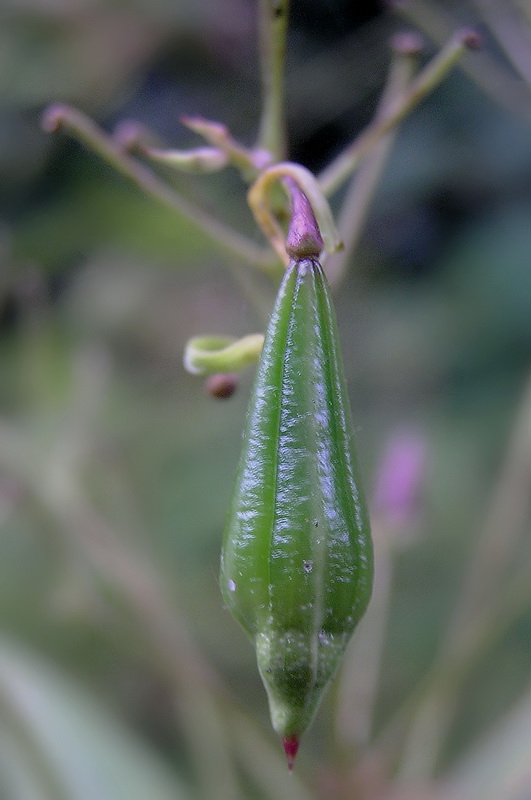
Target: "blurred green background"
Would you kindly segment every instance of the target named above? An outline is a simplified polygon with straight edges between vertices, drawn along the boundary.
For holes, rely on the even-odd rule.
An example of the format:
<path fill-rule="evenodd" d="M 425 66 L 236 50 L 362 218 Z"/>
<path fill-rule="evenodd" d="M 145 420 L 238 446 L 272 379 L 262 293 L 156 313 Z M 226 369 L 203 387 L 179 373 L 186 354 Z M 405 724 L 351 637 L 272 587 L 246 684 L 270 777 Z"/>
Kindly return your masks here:
<path fill-rule="evenodd" d="M 246 144 L 253 144 L 260 108 L 254 0 L 0 0 L 0 796 L 7 800 L 201 797 L 399 797 L 395 784 L 379 796 L 355 776 L 357 753 L 330 735 L 333 696 L 320 714 L 299 756 L 298 775 L 289 781 L 270 727 L 252 648 L 222 606 L 217 580 L 220 539 L 240 442 L 251 373 L 230 401 L 215 402 L 182 366 L 182 348 L 193 335 L 262 331 L 275 287 L 241 270 L 187 224 L 158 206 L 67 137 L 44 135 L 38 120 L 45 105 L 58 101 L 77 105 L 109 131 L 122 119 L 137 119 L 174 147 L 193 147 L 198 140 L 178 123 L 183 114 L 222 120 Z M 458 69 L 403 124 L 346 281 L 337 297 L 337 311 L 366 487 L 370 495 L 390 436 L 405 429 L 422 441 L 427 454 L 413 522 L 415 540 L 397 554 L 375 714 L 376 737 L 437 658 L 437 648 L 481 530 L 489 514 L 529 372 L 531 338 L 531 92 L 494 33 L 508 20 L 531 42 L 530 8 L 524 3 L 403 2 L 402 17 L 377 3 L 353 4 L 345 0 L 293 1 L 287 76 L 290 158 L 318 171 L 371 119 L 386 76 L 392 32 L 417 26 L 436 40 L 463 23 L 481 27 L 485 50 L 467 59 L 494 86 L 496 76 L 506 79 L 496 98 Z M 524 592 L 504 630 L 470 672 L 434 774 L 449 781 L 466 753 L 529 687 L 531 604 Z M 497 531 L 516 531 L 504 579 L 484 587 L 502 597 L 515 574 L 531 574 L 531 554 L 524 535 L 529 529 L 530 424 L 517 429 L 524 446 L 503 507 L 515 513 L 498 521 Z M 216 177 L 171 177 L 181 192 L 258 240 L 239 177 L 229 170 Z M 487 761 L 479 759 L 470 786 L 457 784 L 462 797 L 488 797 L 478 786 Z"/>

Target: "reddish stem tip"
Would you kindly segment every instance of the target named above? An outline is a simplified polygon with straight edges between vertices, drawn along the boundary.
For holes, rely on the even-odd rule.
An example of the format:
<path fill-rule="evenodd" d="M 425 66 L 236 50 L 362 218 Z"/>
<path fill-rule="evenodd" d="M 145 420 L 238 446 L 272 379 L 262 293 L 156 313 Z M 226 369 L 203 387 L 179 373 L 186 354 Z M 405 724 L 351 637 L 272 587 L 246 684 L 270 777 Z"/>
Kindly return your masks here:
<path fill-rule="evenodd" d="M 413 56 L 418 55 L 424 50 L 425 42 L 421 35 L 413 31 L 399 31 L 393 35 L 391 42 L 391 46 L 394 52 L 407 56 Z"/>
<path fill-rule="evenodd" d="M 299 737 L 295 736 L 288 737 L 282 738 L 282 742 L 286 756 L 290 772 L 293 768 L 294 761 L 297 754 L 300 742 Z"/>
<path fill-rule="evenodd" d="M 124 120 L 117 125 L 113 133 L 113 140 L 122 152 L 132 153 L 143 149 L 147 135 L 144 128 L 140 124 L 130 120 Z"/>
<path fill-rule="evenodd" d="M 67 107 L 61 104 L 53 104 L 44 110 L 41 120 L 41 124 L 44 131 L 48 133 L 54 133 L 60 130 L 64 122 L 65 117 L 67 113 Z"/>
<path fill-rule="evenodd" d="M 479 50 L 482 46 L 482 37 L 475 29 L 471 28 L 467 28 L 460 31 L 463 43 L 471 50 Z"/>

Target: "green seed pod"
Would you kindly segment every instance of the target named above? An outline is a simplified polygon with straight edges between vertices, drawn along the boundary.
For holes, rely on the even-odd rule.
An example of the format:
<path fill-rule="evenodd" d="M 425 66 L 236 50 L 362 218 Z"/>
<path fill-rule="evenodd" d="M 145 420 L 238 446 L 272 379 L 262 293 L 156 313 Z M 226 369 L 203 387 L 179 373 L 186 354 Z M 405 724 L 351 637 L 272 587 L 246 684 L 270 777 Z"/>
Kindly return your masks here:
<path fill-rule="evenodd" d="M 273 726 L 282 738 L 290 766 L 297 750 L 300 737 L 308 726 L 355 627 L 367 607 L 372 587 L 372 553 L 368 517 L 360 490 L 353 448 L 353 434 L 335 319 L 328 285 L 319 261 L 309 258 L 290 263 L 281 286 L 268 328 L 249 405 L 243 447 L 225 533 L 221 564 L 221 588 L 228 608 L 255 643 L 259 670 L 267 691 Z"/>

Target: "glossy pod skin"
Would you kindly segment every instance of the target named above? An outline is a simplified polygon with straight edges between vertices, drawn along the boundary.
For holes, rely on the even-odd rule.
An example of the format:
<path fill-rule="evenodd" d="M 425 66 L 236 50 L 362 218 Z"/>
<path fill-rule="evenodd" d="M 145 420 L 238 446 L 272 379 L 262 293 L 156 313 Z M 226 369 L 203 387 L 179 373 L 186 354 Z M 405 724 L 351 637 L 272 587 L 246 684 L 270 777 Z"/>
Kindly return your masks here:
<path fill-rule="evenodd" d="M 360 491 L 353 445 L 353 431 L 343 373 L 335 316 L 325 275 L 317 259 L 309 258 L 288 265 L 270 320 L 249 405 L 242 450 L 233 497 L 226 526 L 221 563 L 221 586 L 226 605 L 255 643 L 259 670 L 267 691 L 273 725 L 283 740 L 287 752 L 291 742 L 294 756 L 300 737 L 310 722 L 355 627 L 367 607 L 372 587 L 372 552 L 367 511 Z"/>

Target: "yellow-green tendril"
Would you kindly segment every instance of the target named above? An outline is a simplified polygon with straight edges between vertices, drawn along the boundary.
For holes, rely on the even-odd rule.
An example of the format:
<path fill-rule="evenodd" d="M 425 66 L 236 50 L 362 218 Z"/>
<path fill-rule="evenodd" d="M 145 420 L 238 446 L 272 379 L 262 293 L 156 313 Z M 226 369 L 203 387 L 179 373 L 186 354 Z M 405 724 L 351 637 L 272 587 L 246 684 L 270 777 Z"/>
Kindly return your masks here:
<path fill-rule="evenodd" d="M 290 262 L 285 247 L 285 234 L 270 207 L 270 191 L 273 184 L 288 178 L 294 181 L 307 198 L 311 206 L 319 227 L 326 251 L 332 253 L 341 249 L 342 244 L 334 223 L 330 207 L 317 180 L 310 171 L 300 165 L 289 162 L 282 162 L 264 170 L 248 192 L 248 201 L 257 222 L 279 256 L 286 265 Z"/>
<path fill-rule="evenodd" d="M 187 343 L 184 354 L 184 365 L 187 371 L 193 374 L 202 375 L 230 372 L 237 372 L 258 361 L 262 347 L 264 338 L 263 334 L 251 334 L 239 339 L 233 337 L 209 336 L 193 338 Z"/>
<path fill-rule="evenodd" d="M 145 156 L 154 161 L 168 167 L 192 173 L 207 173 L 219 171 L 227 165 L 229 160 L 227 154 L 218 149 L 210 147 L 197 148 L 189 150 L 168 150 L 156 148 L 146 147 L 141 150 Z"/>

